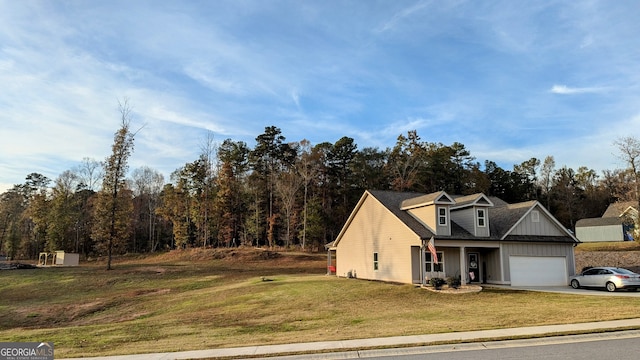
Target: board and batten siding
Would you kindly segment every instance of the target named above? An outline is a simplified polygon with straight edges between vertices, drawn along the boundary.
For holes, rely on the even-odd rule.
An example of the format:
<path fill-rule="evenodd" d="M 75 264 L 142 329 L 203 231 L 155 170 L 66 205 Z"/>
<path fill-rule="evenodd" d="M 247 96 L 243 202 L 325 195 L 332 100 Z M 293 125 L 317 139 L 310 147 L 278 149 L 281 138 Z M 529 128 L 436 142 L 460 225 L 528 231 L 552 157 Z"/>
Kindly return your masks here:
<path fill-rule="evenodd" d="M 475 219 L 474 212 L 473 208 L 465 208 L 467 209 L 455 210 L 451 211 L 451 219 L 460 226 L 472 234 L 475 234 Z"/>
<path fill-rule="evenodd" d="M 585 242 L 617 241 L 624 241 L 623 226 L 618 224 L 619 225 L 598 226 L 576 227 L 576 236 L 580 241 Z"/>
<path fill-rule="evenodd" d="M 573 250 L 573 244 L 555 244 L 520 242 L 514 243 L 501 243 L 502 257 L 502 261 L 504 272 L 505 281 L 510 283 L 510 268 L 509 259 L 511 255 L 522 256 L 533 256 L 556 257 L 562 257 L 566 258 L 567 270 L 567 274 L 570 276 L 575 274 L 575 262 Z"/>
<path fill-rule="evenodd" d="M 473 235 L 479 237 L 489 237 L 489 213 L 487 208 L 480 208 L 485 210 L 485 226 L 481 227 L 477 226 L 477 220 L 476 216 L 478 207 L 472 207 L 464 209 L 451 211 L 451 219 L 456 223 Z"/>
<path fill-rule="evenodd" d="M 566 236 L 565 232 L 558 228 L 557 224 L 553 222 L 545 216 L 544 212 L 535 209 L 533 211 L 529 212 L 521 222 L 516 225 L 516 226 L 510 234 L 513 235 L 523 235 L 546 236 Z M 538 222 L 534 221 L 534 217 L 531 213 L 538 211 Z"/>
<path fill-rule="evenodd" d="M 352 272 L 357 278 L 375 280 L 398 282 L 412 284 L 412 261 L 411 246 L 421 246 L 421 239 L 376 199 L 369 195 L 365 199 L 338 243 L 336 253 L 337 268 L 336 273 L 340 276 L 347 276 L 348 272 Z M 378 270 L 374 270 L 374 253 L 378 253 Z"/>
<path fill-rule="evenodd" d="M 497 249 L 488 252 L 482 255 L 482 262 L 486 264 L 486 279 L 488 283 L 498 283 L 502 282 L 500 268 L 500 251 Z"/>

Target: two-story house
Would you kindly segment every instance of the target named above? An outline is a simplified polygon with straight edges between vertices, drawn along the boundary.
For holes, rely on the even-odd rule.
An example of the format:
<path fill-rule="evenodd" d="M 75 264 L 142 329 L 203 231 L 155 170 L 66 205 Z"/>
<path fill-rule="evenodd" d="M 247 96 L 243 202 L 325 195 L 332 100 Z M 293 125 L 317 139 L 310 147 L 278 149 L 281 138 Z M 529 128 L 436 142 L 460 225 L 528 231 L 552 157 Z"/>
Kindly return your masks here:
<path fill-rule="evenodd" d="M 566 229 L 536 200 L 515 204 L 508 204 L 500 199 L 479 194 L 464 196 L 450 195 L 443 191 L 430 194 L 384 191 L 365 191 L 335 241 L 327 245 L 329 268 L 339 276 L 413 284 L 426 284 L 430 278 L 459 276 L 464 284 L 470 282 L 505 284 L 516 286 L 544 286 L 567 285 L 569 276 L 575 274 L 574 247 L 579 241 Z M 436 246 L 435 256 L 426 248 L 430 240 Z"/>

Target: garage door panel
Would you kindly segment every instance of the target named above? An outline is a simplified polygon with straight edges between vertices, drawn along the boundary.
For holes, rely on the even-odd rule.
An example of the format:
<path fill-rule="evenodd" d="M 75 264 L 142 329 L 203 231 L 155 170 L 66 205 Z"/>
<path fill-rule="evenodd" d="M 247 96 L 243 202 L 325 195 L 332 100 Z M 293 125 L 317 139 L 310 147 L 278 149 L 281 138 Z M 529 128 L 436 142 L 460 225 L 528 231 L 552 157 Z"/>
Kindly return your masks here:
<path fill-rule="evenodd" d="M 564 286 L 568 284 L 567 266 L 565 257 L 544 257 L 522 256 L 510 256 L 509 259 L 511 282 L 511 286 Z"/>

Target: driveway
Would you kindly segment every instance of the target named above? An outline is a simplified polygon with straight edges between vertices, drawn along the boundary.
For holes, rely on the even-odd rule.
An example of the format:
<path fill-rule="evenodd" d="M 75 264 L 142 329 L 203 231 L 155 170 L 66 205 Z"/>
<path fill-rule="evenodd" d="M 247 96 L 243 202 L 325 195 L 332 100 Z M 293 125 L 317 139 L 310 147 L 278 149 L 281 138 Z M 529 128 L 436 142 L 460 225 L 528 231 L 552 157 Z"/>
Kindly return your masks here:
<path fill-rule="evenodd" d="M 574 289 L 570 286 L 539 287 L 515 287 L 504 285 L 481 285 L 484 287 L 491 287 L 504 289 L 533 291 L 544 292 L 550 292 L 567 294 L 580 295 L 605 296 L 614 296 L 633 297 L 640 298 L 640 291 L 634 291 L 620 290 L 613 292 L 609 292 L 604 289 Z"/>

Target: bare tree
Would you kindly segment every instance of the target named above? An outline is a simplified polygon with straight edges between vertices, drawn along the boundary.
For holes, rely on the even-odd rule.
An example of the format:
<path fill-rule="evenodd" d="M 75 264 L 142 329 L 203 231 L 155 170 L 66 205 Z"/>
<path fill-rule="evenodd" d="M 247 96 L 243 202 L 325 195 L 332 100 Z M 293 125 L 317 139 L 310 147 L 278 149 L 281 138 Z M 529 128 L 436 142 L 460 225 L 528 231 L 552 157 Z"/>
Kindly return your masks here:
<path fill-rule="evenodd" d="M 618 157 L 626 163 L 627 167 L 627 171 L 629 171 L 633 182 L 633 191 L 630 200 L 634 201 L 636 205 L 636 211 L 640 211 L 640 140 L 632 136 L 628 136 L 624 137 L 619 137 L 613 144 L 617 147 L 619 152 Z M 638 215 L 636 214 L 633 219 L 635 225 L 634 234 L 634 239 L 640 239 L 640 220 Z"/>
<path fill-rule="evenodd" d="M 633 200 L 638 204 L 638 209 L 640 212 L 640 140 L 631 136 L 618 138 L 614 143 L 614 144 L 619 150 L 618 158 L 624 161 L 632 175 L 635 186 L 634 196 Z"/>
<path fill-rule="evenodd" d="M 308 192 L 310 183 L 318 175 L 318 169 L 314 165 L 313 157 L 317 157 L 317 153 L 313 153 L 310 141 L 305 139 L 300 142 L 300 155 L 297 161 L 296 167 L 301 178 L 304 187 L 303 208 L 303 218 L 302 241 L 301 247 L 305 250 L 306 243 L 308 199 Z"/>
<path fill-rule="evenodd" d="M 158 207 L 160 194 L 164 185 L 164 178 L 162 174 L 155 170 L 146 166 L 144 166 L 134 170 L 132 175 L 133 181 L 133 187 L 134 195 L 146 201 L 148 221 L 148 231 L 149 251 L 154 252 L 158 244 L 155 234 L 155 229 L 157 222 L 157 217 L 156 210 Z"/>
<path fill-rule="evenodd" d="M 292 168 L 287 171 L 282 173 L 276 178 L 275 187 L 276 191 L 281 199 L 285 217 L 286 225 L 287 225 L 285 239 L 285 246 L 287 247 L 290 245 L 291 235 L 292 216 L 296 198 L 296 194 L 303 182 L 303 179 Z"/>
<path fill-rule="evenodd" d="M 86 157 L 81 160 L 81 163 L 74 170 L 81 182 L 87 189 L 92 191 L 96 191 L 100 180 L 103 176 L 103 164 L 97 160 Z"/>
<path fill-rule="evenodd" d="M 546 207 L 550 209 L 550 194 L 553 183 L 553 178 L 555 170 L 555 161 L 553 156 L 547 156 L 544 161 L 541 168 L 540 173 L 540 186 L 543 190 L 545 194 L 546 200 Z"/>

